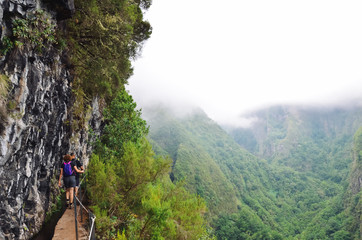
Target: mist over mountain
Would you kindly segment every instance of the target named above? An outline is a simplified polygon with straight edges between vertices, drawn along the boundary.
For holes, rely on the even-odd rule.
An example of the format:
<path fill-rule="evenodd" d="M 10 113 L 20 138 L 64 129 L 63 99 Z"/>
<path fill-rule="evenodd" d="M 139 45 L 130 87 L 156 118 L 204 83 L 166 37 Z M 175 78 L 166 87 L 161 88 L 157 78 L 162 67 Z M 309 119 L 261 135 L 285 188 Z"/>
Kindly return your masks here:
<path fill-rule="evenodd" d="M 355 186 L 362 177 L 355 163 L 352 168 L 352 162 L 356 161 L 354 141 L 354 136 L 362 123 L 362 109 L 358 104 L 353 106 L 314 107 L 304 106 L 276 106 L 256 111 L 246 116 L 255 120 L 248 128 L 226 126 L 222 127 L 212 120 L 200 109 L 195 108 L 182 115 L 174 114 L 179 111 L 160 105 L 143 108 L 143 114 L 150 126 L 149 138 L 157 153 L 170 156 L 173 161 L 171 176 L 173 182 L 184 181 L 188 189 L 204 198 L 210 210 L 208 217 L 218 239 L 359 239 L 359 215 L 348 214 L 361 206 L 348 199 L 358 196 L 360 188 L 353 187 L 355 193 L 351 194 L 348 186 Z M 349 178 L 353 168 L 353 178 Z"/>
<path fill-rule="evenodd" d="M 255 103 L 251 100 L 244 102 L 242 101 L 238 103 L 238 99 L 234 99 L 233 103 L 221 101 L 219 105 L 213 106 L 207 106 L 192 98 L 187 96 L 171 95 L 173 94 L 165 95 L 154 93 L 158 96 L 149 96 L 150 93 L 134 91 L 133 86 L 129 86 L 131 94 L 137 102 L 138 106 L 144 109 L 151 108 L 158 106 L 165 108 L 172 112 L 179 117 L 189 114 L 198 109 L 205 112 L 208 116 L 219 124 L 224 128 L 247 128 L 253 125 L 258 119 L 258 113 L 270 108 L 279 107 L 283 106 L 284 107 L 296 108 L 301 110 L 305 110 L 319 112 L 329 112 L 335 110 L 345 110 L 358 108 L 362 107 L 362 99 L 358 89 L 328 96 L 327 98 L 314 100 L 284 101 L 277 101 L 279 102 L 265 100 L 263 103 L 259 102 Z M 147 115 L 143 116 L 147 118 Z"/>

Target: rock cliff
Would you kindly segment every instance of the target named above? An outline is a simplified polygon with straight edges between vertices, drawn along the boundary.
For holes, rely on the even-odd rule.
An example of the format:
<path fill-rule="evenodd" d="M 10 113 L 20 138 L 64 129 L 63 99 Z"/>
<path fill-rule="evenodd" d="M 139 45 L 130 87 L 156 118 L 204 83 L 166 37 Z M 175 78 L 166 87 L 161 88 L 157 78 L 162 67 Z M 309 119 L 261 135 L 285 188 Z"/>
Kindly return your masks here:
<path fill-rule="evenodd" d="M 98 131 L 100 124 L 100 116 L 97 99 L 93 100 L 86 127 L 77 132 L 72 131 L 71 124 L 73 118 L 71 108 L 74 101 L 71 90 L 72 78 L 65 53 L 50 45 L 40 52 L 30 45 L 25 45 L 15 48 L 0 57 L 0 75 L 9 79 L 9 101 L 0 101 L 7 114 L 1 118 L 0 129 L 0 239 L 28 239 L 38 232 L 44 222 L 45 216 L 50 210 L 54 197 L 59 191 L 56 184 L 59 172 L 59 167 L 63 155 L 72 151 L 76 152 L 86 165 L 91 151 L 88 128 Z M 61 25 L 63 20 L 70 17 L 74 11 L 74 4 L 72 0 L 49 0 L 45 1 L 33 0 L 0 0 L 0 30 L 1 40 L 5 39 L 11 32 L 12 21 L 15 17 L 20 18 L 25 17 L 29 12 L 33 12 L 37 9 L 42 9 L 51 17 L 51 21 L 57 26 Z"/>

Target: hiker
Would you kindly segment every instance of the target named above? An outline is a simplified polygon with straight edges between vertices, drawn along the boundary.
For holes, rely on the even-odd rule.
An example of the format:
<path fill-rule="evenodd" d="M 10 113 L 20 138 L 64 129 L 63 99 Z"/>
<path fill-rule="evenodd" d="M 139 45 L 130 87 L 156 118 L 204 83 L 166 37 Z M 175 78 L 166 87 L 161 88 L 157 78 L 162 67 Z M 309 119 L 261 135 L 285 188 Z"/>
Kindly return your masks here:
<path fill-rule="evenodd" d="M 75 176 L 75 172 L 83 172 L 83 171 L 77 168 L 72 160 L 71 156 L 68 154 L 63 157 L 64 162 L 62 162 L 58 185 L 61 187 L 61 179 L 63 176 L 63 182 L 66 189 L 66 202 L 67 208 L 72 208 L 73 206 L 74 192 L 74 188 L 76 183 Z"/>
<path fill-rule="evenodd" d="M 75 166 L 79 169 L 84 171 L 83 165 L 80 161 L 75 155 L 74 153 L 71 153 L 72 161 L 75 162 Z M 76 185 L 75 188 L 75 196 L 78 196 L 78 191 L 80 183 L 80 175 L 77 171 L 75 174 Z"/>

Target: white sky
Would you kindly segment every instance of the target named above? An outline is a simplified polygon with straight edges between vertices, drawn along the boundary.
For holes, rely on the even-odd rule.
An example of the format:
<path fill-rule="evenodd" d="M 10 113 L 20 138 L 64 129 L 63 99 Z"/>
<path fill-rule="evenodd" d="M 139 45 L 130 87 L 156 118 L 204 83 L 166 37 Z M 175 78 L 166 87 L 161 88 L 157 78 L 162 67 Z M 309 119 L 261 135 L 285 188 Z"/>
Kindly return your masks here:
<path fill-rule="evenodd" d="M 153 34 L 144 46 L 141 57 L 134 63 L 134 76 L 130 79 L 128 88 L 139 106 L 159 100 L 165 103 L 172 103 L 176 106 L 193 104 L 199 106 L 214 120 L 224 123 L 237 121 L 240 114 L 253 109 L 279 103 L 329 103 L 362 96 L 362 1 L 340 0 L 207 0 L 155 0 L 145 17 L 153 27 Z"/>

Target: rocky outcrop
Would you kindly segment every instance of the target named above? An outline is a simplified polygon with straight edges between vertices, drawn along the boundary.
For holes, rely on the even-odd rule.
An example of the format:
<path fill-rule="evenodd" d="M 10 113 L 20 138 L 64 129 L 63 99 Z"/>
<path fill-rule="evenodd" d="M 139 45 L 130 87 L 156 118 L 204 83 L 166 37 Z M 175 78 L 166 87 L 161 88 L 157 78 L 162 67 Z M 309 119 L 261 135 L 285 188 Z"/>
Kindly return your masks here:
<path fill-rule="evenodd" d="M 74 14 L 75 10 L 74 4 L 74 0 L 45 0 L 41 1 L 37 0 L 0 0 L 0 3 L 2 7 L 2 11 L 4 12 L 23 15 L 35 8 L 45 7 L 49 10 L 54 11 L 55 15 L 54 16 L 58 19 L 66 19 L 70 17 Z"/>
<path fill-rule="evenodd" d="M 72 77 L 63 59 L 66 59 L 60 51 L 51 46 L 40 53 L 31 47 L 25 45 L 8 53 L 0 59 L 0 74 L 6 75 L 11 82 L 10 95 L 12 107 L 9 111 L 4 129 L 0 134 L 0 239 L 29 239 L 40 230 L 52 202 L 52 194 L 57 191 L 56 180 L 59 173 L 59 167 L 63 155 L 74 150 L 86 164 L 91 150 L 87 128 L 88 126 L 97 131 L 100 125 L 100 116 L 97 99 L 93 100 L 92 109 L 89 113 L 88 125 L 79 132 L 73 132 L 71 128 L 72 113 L 71 108 L 73 100 L 71 89 Z M 9 27 L 12 16 L 25 16 L 27 11 L 32 11 L 37 8 L 42 8 L 51 13 L 55 22 L 70 16 L 74 11 L 74 1 L 56 1 L 42 2 L 34 0 L 0 0 L 0 11 L 1 39 L 10 32 Z"/>

